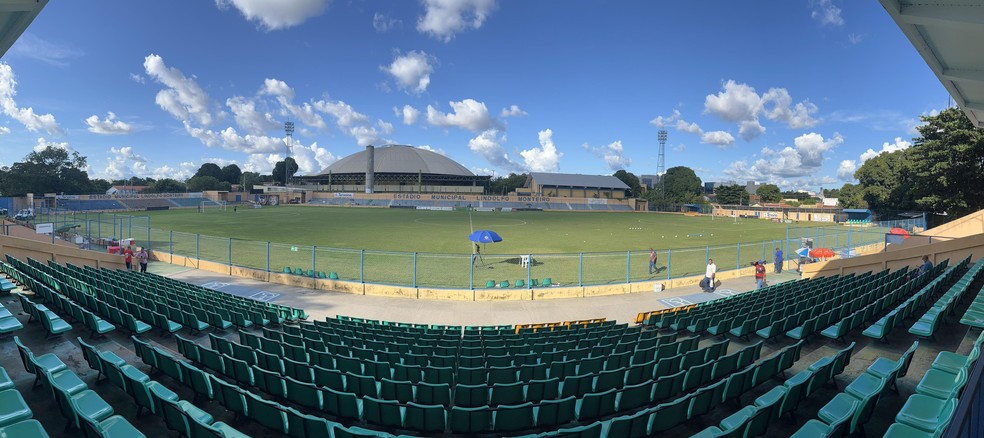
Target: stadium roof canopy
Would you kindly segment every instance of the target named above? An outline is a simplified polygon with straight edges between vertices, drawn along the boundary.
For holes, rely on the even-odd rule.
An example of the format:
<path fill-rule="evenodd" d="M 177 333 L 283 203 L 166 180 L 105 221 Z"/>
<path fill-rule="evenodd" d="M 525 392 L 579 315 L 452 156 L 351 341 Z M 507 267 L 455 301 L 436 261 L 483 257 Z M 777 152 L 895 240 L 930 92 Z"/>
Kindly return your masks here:
<path fill-rule="evenodd" d="M 45 6 L 49 0 L 0 0 L 0 57 L 2 57 L 26 29 Z"/>
<path fill-rule="evenodd" d="M 976 127 L 984 127 L 984 50 L 981 45 L 984 40 L 984 3 L 980 0 L 879 0 L 956 102 Z"/>
<path fill-rule="evenodd" d="M 474 174 L 466 168 L 453 160 L 437 153 L 427 150 L 410 146 L 396 145 L 374 148 L 374 173 L 416 173 L 443 175 L 468 176 L 474 176 Z M 320 175 L 337 174 L 365 173 L 367 169 L 367 152 L 364 150 L 342 158 L 321 171 Z"/>
<path fill-rule="evenodd" d="M 615 176 L 553 173 L 547 173 L 531 172 L 527 184 L 528 187 L 531 179 L 541 186 L 572 187 L 602 188 L 609 189 L 618 189 L 627 190 L 631 188 Z"/>

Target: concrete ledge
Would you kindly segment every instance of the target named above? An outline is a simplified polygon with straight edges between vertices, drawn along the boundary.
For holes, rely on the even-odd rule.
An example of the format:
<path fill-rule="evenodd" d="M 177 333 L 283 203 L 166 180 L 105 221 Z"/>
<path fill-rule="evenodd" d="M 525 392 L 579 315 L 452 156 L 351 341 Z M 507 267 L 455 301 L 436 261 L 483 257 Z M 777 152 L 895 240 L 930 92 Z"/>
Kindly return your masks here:
<path fill-rule="evenodd" d="M 532 290 L 533 298 L 534 300 L 567 298 L 584 298 L 584 287 L 545 287 L 543 288 L 536 288 Z"/>
<path fill-rule="evenodd" d="M 411 298 L 418 298 L 417 293 L 417 289 L 413 288 L 406 288 L 402 287 L 385 285 L 365 284 L 364 287 L 365 291 L 365 295 L 390 297 Z"/>
<path fill-rule="evenodd" d="M 318 290 L 322 290 L 334 292 L 347 293 L 358 295 L 365 295 L 365 285 L 362 283 L 350 282 L 328 279 L 317 279 L 316 284 Z"/>
<path fill-rule="evenodd" d="M 306 288 L 310 289 L 314 289 L 316 284 L 316 280 L 315 278 L 283 273 L 269 273 L 270 283 L 274 283 Z"/>
<path fill-rule="evenodd" d="M 528 289 L 485 289 L 475 290 L 475 301 L 501 301 L 524 300 L 532 300 L 532 291 Z"/>
<path fill-rule="evenodd" d="M 261 281 L 269 282 L 270 273 L 254 269 L 241 267 L 232 267 L 231 271 L 231 275 L 234 276 L 256 280 Z"/>
<path fill-rule="evenodd" d="M 426 289 L 422 288 L 418 290 L 417 298 L 421 299 L 440 300 L 463 301 L 475 301 L 475 291 L 471 290 L 439 289 Z"/>
<path fill-rule="evenodd" d="M 596 286 L 584 288 L 584 297 L 603 296 L 623 294 L 630 293 L 631 289 L 629 284 L 617 284 L 615 285 Z"/>

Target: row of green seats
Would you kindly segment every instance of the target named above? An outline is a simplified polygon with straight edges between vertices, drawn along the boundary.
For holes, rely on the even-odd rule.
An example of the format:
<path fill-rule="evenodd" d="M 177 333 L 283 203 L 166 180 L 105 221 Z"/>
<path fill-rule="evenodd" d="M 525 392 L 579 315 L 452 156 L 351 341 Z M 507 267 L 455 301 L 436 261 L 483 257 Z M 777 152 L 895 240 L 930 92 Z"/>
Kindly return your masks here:
<path fill-rule="evenodd" d="M 544 278 L 542 283 L 537 279 L 529 279 L 529 288 L 540 287 L 549 287 L 554 285 L 552 278 Z M 523 288 L 527 286 L 525 280 L 520 279 L 515 281 L 513 288 Z M 507 280 L 502 280 L 498 285 L 499 288 L 510 288 L 510 282 Z M 495 288 L 497 285 L 495 280 L 488 280 L 486 283 L 486 288 Z"/>
<path fill-rule="evenodd" d="M 48 438 L 48 434 L 44 428 L 38 421 L 33 419 L 33 412 L 23 398 L 4 368 L 0 366 L 0 437 Z"/>
<path fill-rule="evenodd" d="M 325 279 L 331 279 L 336 280 L 339 278 L 337 272 L 331 272 L 327 274 L 323 271 L 318 271 L 316 272 L 312 269 L 307 269 L 306 271 L 302 268 L 299 267 L 292 270 L 288 265 L 283 268 L 283 273 L 316 278 Z"/>

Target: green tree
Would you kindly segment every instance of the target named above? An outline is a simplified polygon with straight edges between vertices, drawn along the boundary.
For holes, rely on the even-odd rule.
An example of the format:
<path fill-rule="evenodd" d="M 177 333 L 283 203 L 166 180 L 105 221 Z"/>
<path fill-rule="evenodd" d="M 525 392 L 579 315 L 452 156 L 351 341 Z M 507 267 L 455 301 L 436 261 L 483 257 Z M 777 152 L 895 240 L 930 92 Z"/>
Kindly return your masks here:
<path fill-rule="evenodd" d="M 803 199 L 800 203 L 803 206 L 814 206 L 817 204 L 817 200 L 812 197 L 808 197 Z"/>
<path fill-rule="evenodd" d="M 109 190 L 112 186 L 109 180 L 102 179 L 91 180 L 91 189 L 90 193 L 98 194 L 102 194 Z"/>
<path fill-rule="evenodd" d="M 144 192 L 151 193 L 181 193 L 187 191 L 187 186 L 182 182 L 168 178 L 167 178 L 152 182 Z"/>
<path fill-rule="evenodd" d="M 195 176 L 186 181 L 187 190 L 191 192 L 200 192 L 208 190 L 219 190 L 220 182 L 217 178 L 210 176 Z"/>
<path fill-rule="evenodd" d="M 618 170 L 612 175 L 614 176 L 629 186 L 630 190 L 629 196 L 634 198 L 639 197 L 642 193 L 642 188 L 640 181 L 638 177 L 632 173 L 624 170 Z"/>
<path fill-rule="evenodd" d="M 724 205 L 748 205 L 749 201 L 749 194 L 744 186 L 736 185 L 721 186 L 717 187 L 714 191 L 717 203 Z"/>
<path fill-rule="evenodd" d="M 877 211 L 896 210 L 907 210 L 915 208 L 915 204 L 913 196 L 913 182 L 911 178 L 911 163 L 908 157 L 908 149 L 891 153 L 884 153 L 868 160 L 857 170 L 855 174 L 862 189 L 862 197 L 869 207 Z"/>
<path fill-rule="evenodd" d="M 247 172 L 249 171 L 243 173 L 244 186 L 242 190 L 249 191 L 253 190 L 254 185 L 260 185 L 263 181 L 261 175 L 255 172 Z"/>
<path fill-rule="evenodd" d="M 193 177 L 210 176 L 217 179 L 221 181 L 224 177 L 222 169 L 216 164 L 212 163 L 203 163 Z"/>
<path fill-rule="evenodd" d="M 914 139 L 914 146 L 902 152 L 909 164 L 909 184 L 904 187 L 911 190 L 916 209 L 945 213 L 955 218 L 984 208 L 984 129 L 975 127 L 962 110 L 953 106 L 934 116 L 920 117 L 924 124 L 917 128 L 921 136 Z"/>
<path fill-rule="evenodd" d="M 829 191 L 830 197 L 836 197 L 838 200 L 838 205 L 842 208 L 865 208 L 866 205 L 862 196 L 862 191 L 860 187 L 846 182 L 842 188 Z"/>
<path fill-rule="evenodd" d="M 286 162 L 287 177 L 289 178 L 294 176 L 298 169 L 296 161 L 291 157 L 287 157 L 285 161 L 279 161 L 275 165 L 272 174 L 275 183 L 283 184 L 285 180 L 285 162 Z"/>
<path fill-rule="evenodd" d="M 511 173 L 505 177 L 496 177 L 491 179 L 489 185 L 489 194 L 498 195 L 506 195 L 516 190 L 516 189 L 524 187 L 528 178 L 528 174 L 524 173 L 519 174 Z M 544 193 L 543 196 L 552 196 L 548 193 Z"/>
<path fill-rule="evenodd" d="M 756 193 L 760 198 L 762 202 L 773 203 L 780 201 L 782 199 L 781 192 L 778 186 L 774 184 L 764 184 L 759 186 Z"/>
<path fill-rule="evenodd" d="M 238 165 L 234 164 L 230 164 L 221 168 L 222 176 L 221 180 L 228 182 L 231 184 L 241 184 L 242 172 Z"/>
<path fill-rule="evenodd" d="M 0 169 L 0 192 L 5 196 L 23 196 L 29 193 L 41 194 L 50 193 L 84 194 L 93 193 L 94 189 L 86 171 L 86 159 L 77 152 L 69 153 L 66 149 L 49 145 L 39 151 L 34 151 L 27 155 L 22 162 L 17 162 L 10 166 Z"/>
<path fill-rule="evenodd" d="M 691 168 L 683 166 L 677 166 L 669 169 L 664 173 L 662 186 L 646 192 L 645 197 L 649 201 L 651 210 L 665 211 L 681 204 L 703 203 L 703 185 L 700 179 Z M 665 186 L 665 193 L 661 190 Z"/>

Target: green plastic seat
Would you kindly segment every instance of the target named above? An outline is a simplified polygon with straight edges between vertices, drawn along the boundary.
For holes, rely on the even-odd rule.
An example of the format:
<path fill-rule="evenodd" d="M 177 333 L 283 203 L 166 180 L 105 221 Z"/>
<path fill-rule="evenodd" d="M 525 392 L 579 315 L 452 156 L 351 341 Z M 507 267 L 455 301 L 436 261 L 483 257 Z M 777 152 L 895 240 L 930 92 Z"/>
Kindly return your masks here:
<path fill-rule="evenodd" d="M 941 399 L 946 399 L 956 397 L 967 381 L 967 374 L 965 370 L 961 369 L 955 374 L 935 369 L 928 369 L 916 387 L 916 393 L 926 395 Z"/>
<path fill-rule="evenodd" d="M 549 278 L 544 278 L 542 285 L 543 287 L 547 287 L 552 286 L 552 279 L 548 277 Z"/>
<path fill-rule="evenodd" d="M 19 392 L 15 389 L 0 390 L 0 427 L 7 426 L 32 417 L 33 413 L 28 405 Z"/>
<path fill-rule="evenodd" d="M 833 431 L 831 426 L 817 419 L 810 419 L 789 438 L 823 438 L 833 436 Z"/>
<path fill-rule="evenodd" d="M 825 405 L 820 410 L 818 414 L 819 419 L 830 425 L 842 422 L 847 422 L 858 415 L 861 409 L 862 402 L 848 394 L 844 393 L 839 393 Z M 848 427 L 848 433 L 853 432 L 853 420 Z"/>
<path fill-rule="evenodd" d="M 275 402 L 266 400 L 250 392 L 245 392 L 247 407 L 247 415 L 254 420 L 266 427 L 282 433 L 286 433 L 288 429 L 286 415 L 282 406 Z"/>
<path fill-rule="evenodd" d="M 498 433 L 513 432 L 521 430 L 530 429 L 534 426 L 534 409 L 532 403 L 527 402 L 519 405 L 500 405 L 492 414 L 493 432 Z"/>
<path fill-rule="evenodd" d="M 907 400 L 896 416 L 896 422 L 905 424 L 925 432 L 934 433 L 946 426 L 952 417 L 957 403 L 957 399 L 942 400 L 929 396 L 918 394 L 913 394 Z"/>
<path fill-rule="evenodd" d="M 454 394 L 454 405 L 462 407 L 477 407 L 489 404 L 489 389 L 487 385 L 483 384 L 472 385 L 460 384 L 455 387 Z"/>
<path fill-rule="evenodd" d="M 417 404 L 428 405 L 440 405 L 446 407 L 451 406 L 451 392 L 450 387 L 447 383 L 437 384 L 423 382 L 419 382 L 416 386 L 415 400 Z"/>
<path fill-rule="evenodd" d="M 438 405 L 423 405 L 410 402 L 406 404 L 404 422 L 404 427 L 417 431 L 441 433 L 445 430 L 447 423 L 447 412 L 444 406 Z"/>
<path fill-rule="evenodd" d="M 48 438 L 49 436 L 41 423 L 33 419 L 28 419 L 11 424 L 7 426 L 0 427 L 0 437 L 21 438 Z"/>
<path fill-rule="evenodd" d="M 75 428 L 81 428 L 81 417 L 87 418 L 93 421 L 101 421 L 113 415 L 113 408 L 108 404 L 94 391 L 87 389 L 73 395 L 69 394 L 57 387 L 52 387 L 55 398 L 63 414 Z"/>
<path fill-rule="evenodd" d="M 490 431 L 491 425 L 491 412 L 487 406 L 475 407 L 474 408 L 454 406 L 451 410 L 451 426 L 450 428 L 452 433 L 463 433 L 468 434 L 481 433 Z"/>
<path fill-rule="evenodd" d="M 668 424 L 664 421 L 655 419 L 659 414 L 659 410 L 654 414 L 650 414 L 649 410 L 641 410 L 633 414 L 616 417 L 606 421 L 606 425 L 602 427 L 607 429 L 607 433 L 603 432 L 603 436 L 614 437 L 639 438 L 649 436 L 650 430 L 656 428 L 656 421 L 661 421 L 661 426 Z M 655 434 L 655 429 L 652 434 Z"/>
<path fill-rule="evenodd" d="M 362 408 L 361 401 L 354 393 L 339 391 L 326 387 L 323 393 L 324 407 L 324 411 L 328 413 L 342 418 L 351 419 L 358 419 L 362 418 Z"/>
<path fill-rule="evenodd" d="M 133 426 L 130 422 L 120 415 L 114 415 L 110 417 L 98 422 L 86 417 L 81 417 L 85 434 L 87 436 L 96 436 L 106 438 L 141 438 L 146 436 Z"/>
<path fill-rule="evenodd" d="M 578 420 L 582 421 L 599 418 L 610 415 L 616 412 L 616 405 L 618 398 L 618 394 L 615 389 L 609 389 L 602 392 L 591 392 L 586 394 L 576 402 L 577 416 Z"/>
<path fill-rule="evenodd" d="M 525 286 L 525 281 L 520 279 L 515 281 L 515 288 L 521 288 Z"/>
<path fill-rule="evenodd" d="M 339 278 L 338 274 L 335 272 L 330 272 L 329 275 L 329 279 L 336 280 L 340 279 Z"/>
<path fill-rule="evenodd" d="M 296 275 L 304 275 L 304 271 L 302 268 L 298 267 L 296 269 L 295 267 L 293 274 Z"/>
<path fill-rule="evenodd" d="M 508 280 L 503 280 L 502 282 L 501 280 L 499 287 L 502 288 L 509 288 L 510 285 Z"/>
<path fill-rule="evenodd" d="M 292 270 L 289 266 L 285 266 L 283 269 L 283 273 L 292 274 Z"/>
<path fill-rule="evenodd" d="M 398 428 L 403 426 L 404 410 L 396 400 L 383 400 L 368 396 L 362 398 L 363 412 L 364 419 L 369 423 L 385 427 L 389 427 Z"/>
<path fill-rule="evenodd" d="M 536 421 L 537 427 L 549 427 L 567 424 L 574 420 L 578 400 L 573 395 L 559 400 L 544 400 L 539 403 Z"/>
<path fill-rule="evenodd" d="M 980 346 L 975 344 L 969 355 L 965 356 L 947 351 L 941 351 L 931 364 L 931 368 L 938 370 L 956 374 L 960 369 L 967 368 L 978 359 L 980 352 Z"/>
<path fill-rule="evenodd" d="M 0 391 L 11 389 L 15 387 L 13 380 L 9 376 L 4 368 L 0 367 Z"/>
<path fill-rule="evenodd" d="M 317 278 L 321 279 L 325 279 L 328 278 L 327 274 L 323 271 L 318 271 L 317 276 Z"/>
<path fill-rule="evenodd" d="M 879 378 L 867 373 L 861 373 L 845 388 L 844 392 L 860 400 L 877 394 L 883 390 L 888 378 Z"/>
<path fill-rule="evenodd" d="M 486 288 L 494 288 L 496 284 L 495 281 L 496 280 L 488 280 L 486 283 Z"/>
<path fill-rule="evenodd" d="M 939 435 L 937 434 L 926 432 L 901 423 L 893 423 L 888 428 L 882 438 L 935 438 Z"/>

